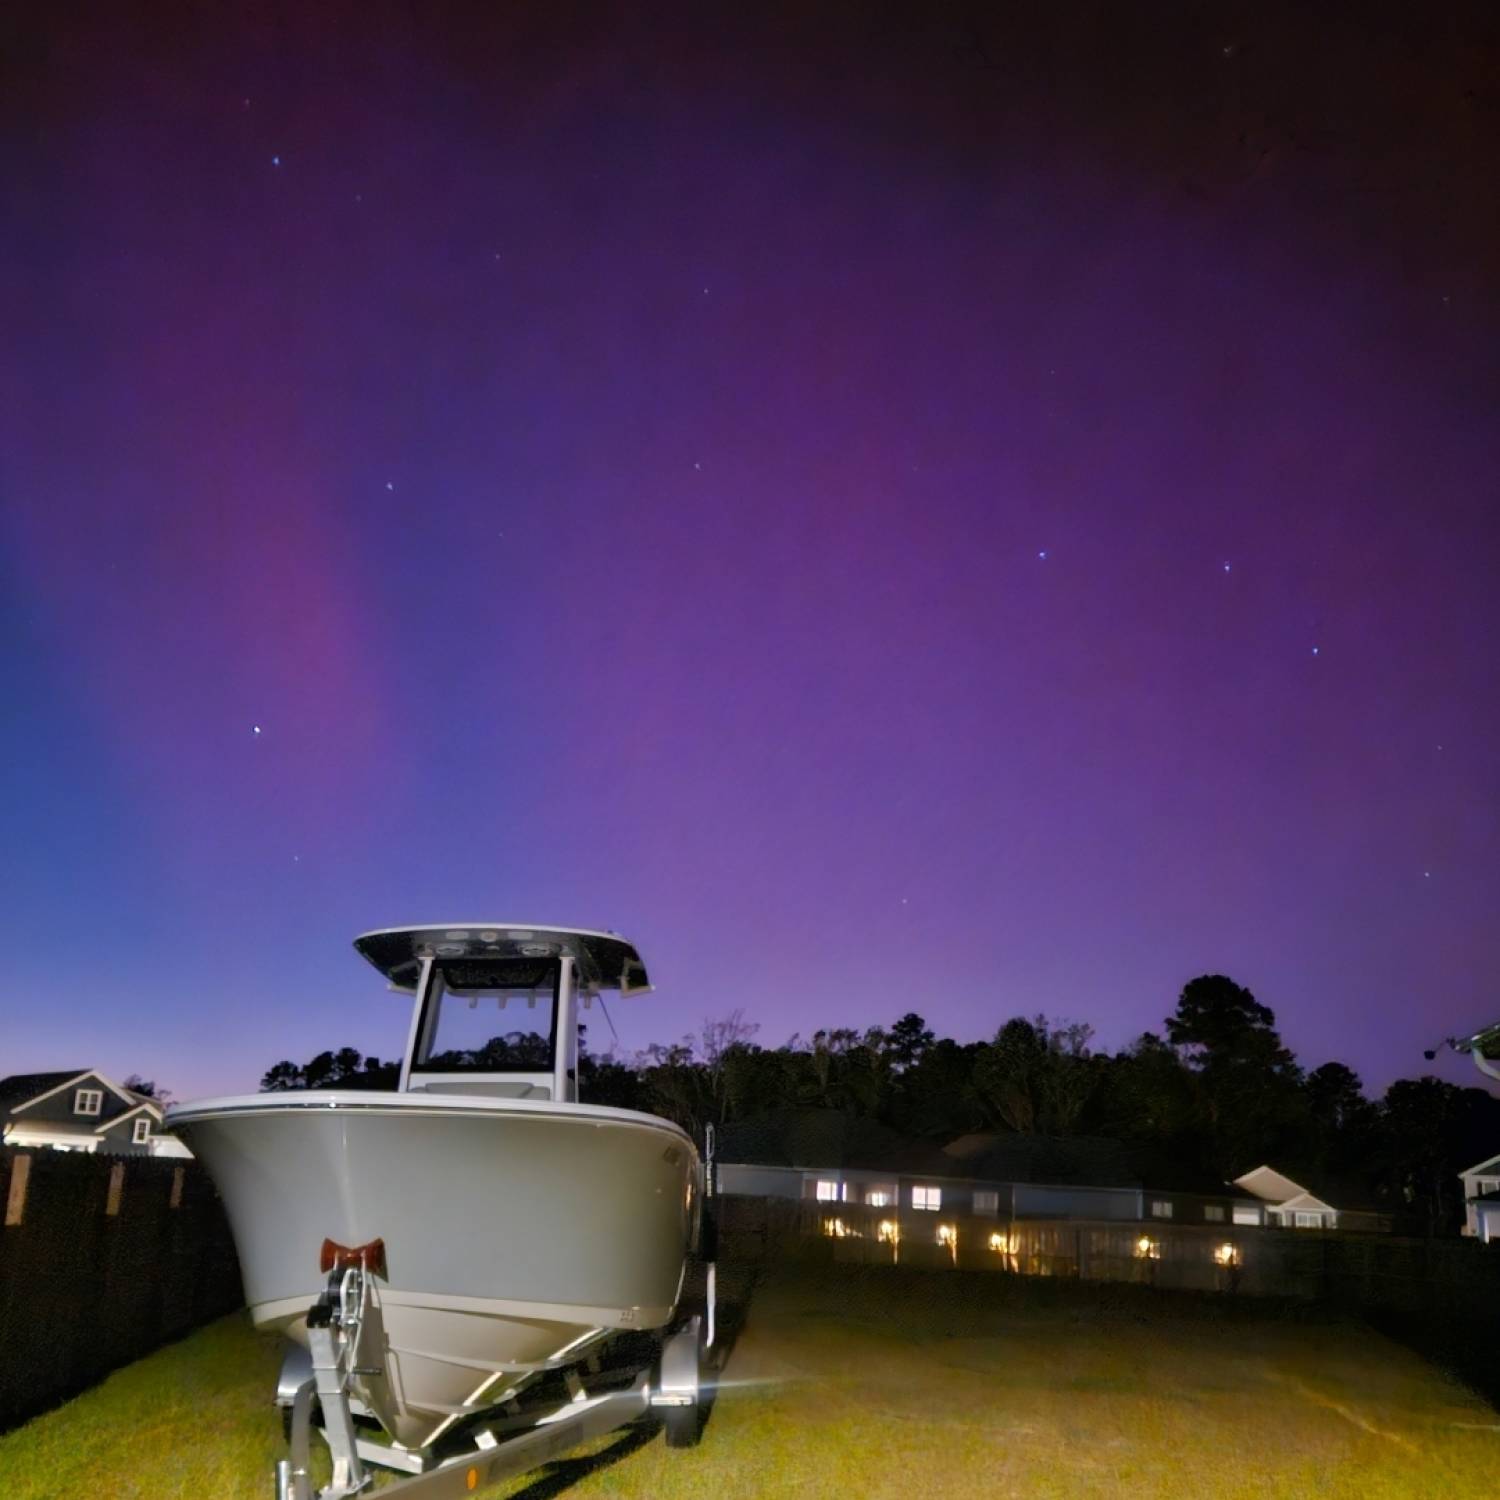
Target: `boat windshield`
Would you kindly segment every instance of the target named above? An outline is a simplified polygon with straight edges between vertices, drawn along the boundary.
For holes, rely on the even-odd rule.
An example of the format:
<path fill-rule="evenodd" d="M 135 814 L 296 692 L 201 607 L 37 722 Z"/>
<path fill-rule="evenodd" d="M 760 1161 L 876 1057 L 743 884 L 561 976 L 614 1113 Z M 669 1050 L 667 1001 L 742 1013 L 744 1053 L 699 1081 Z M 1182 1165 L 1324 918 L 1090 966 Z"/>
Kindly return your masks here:
<path fill-rule="evenodd" d="M 556 961 L 463 961 L 437 965 L 427 1000 L 417 1056 L 413 1060 L 413 1072 L 529 1073 L 548 1072 L 552 1070 L 559 966 Z"/>

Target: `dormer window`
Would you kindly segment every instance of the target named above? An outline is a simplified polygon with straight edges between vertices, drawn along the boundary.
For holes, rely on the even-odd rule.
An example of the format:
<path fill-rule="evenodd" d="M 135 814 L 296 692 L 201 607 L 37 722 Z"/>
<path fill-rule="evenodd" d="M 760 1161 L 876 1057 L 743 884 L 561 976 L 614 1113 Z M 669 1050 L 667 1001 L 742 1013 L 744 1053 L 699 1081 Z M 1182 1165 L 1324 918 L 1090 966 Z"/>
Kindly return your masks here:
<path fill-rule="evenodd" d="M 132 1140 L 134 1144 L 147 1144 L 151 1137 L 151 1121 L 149 1117 L 137 1119 L 133 1124 L 133 1131 Z"/>
<path fill-rule="evenodd" d="M 74 1110 L 75 1115 L 95 1117 L 100 1115 L 102 1108 L 103 1090 L 81 1088 L 75 1091 Z"/>

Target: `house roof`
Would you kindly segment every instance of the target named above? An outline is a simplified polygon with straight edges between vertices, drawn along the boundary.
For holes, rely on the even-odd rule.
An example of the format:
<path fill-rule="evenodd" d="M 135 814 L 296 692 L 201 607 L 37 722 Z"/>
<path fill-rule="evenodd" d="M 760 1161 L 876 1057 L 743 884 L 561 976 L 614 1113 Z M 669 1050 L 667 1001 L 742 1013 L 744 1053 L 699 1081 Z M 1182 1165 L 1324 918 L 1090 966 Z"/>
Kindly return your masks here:
<path fill-rule="evenodd" d="M 135 1109 L 148 1102 L 159 1112 L 159 1102 L 120 1086 L 96 1068 L 86 1068 L 77 1070 L 11 1075 L 0 1080 L 0 1117 L 9 1116 L 74 1083 L 89 1079 L 95 1080 Z"/>
<path fill-rule="evenodd" d="M 780 1112 L 722 1126 L 718 1134 L 716 1156 L 722 1163 L 810 1168 L 829 1167 L 865 1168 L 903 1174 L 954 1175 L 954 1163 L 936 1147 L 906 1137 L 879 1122 L 828 1109 L 805 1109 Z"/>
<path fill-rule="evenodd" d="M 10 1075 L 0 1080 L 0 1113 L 8 1113 L 15 1108 L 43 1094 L 50 1092 L 76 1078 L 86 1076 L 93 1071 L 85 1068 L 76 1070 Z"/>
<path fill-rule="evenodd" d="M 1056 1137 L 991 1132 L 963 1135 L 944 1149 L 965 1174 L 997 1181 L 1068 1186 L 1148 1188 L 1156 1191 L 1255 1201 L 1253 1195 L 1190 1164 L 1156 1150 L 1104 1137 Z"/>
<path fill-rule="evenodd" d="M 1320 1170 L 1306 1170 L 1298 1165 L 1296 1179 L 1267 1165 L 1263 1165 L 1236 1179 L 1236 1183 L 1248 1187 L 1251 1194 L 1274 1206 L 1308 1210 L 1324 1209 L 1339 1212 L 1359 1212 L 1390 1213 L 1391 1206 L 1380 1202 L 1358 1181 Z M 1250 1186 L 1249 1179 L 1257 1179 L 1257 1186 Z"/>
<path fill-rule="evenodd" d="M 162 1121 L 163 1113 L 160 1107 L 154 1100 L 143 1099 L 135 1107 L 95 1126 L 94 1133 L 104 1133 L 113 1130 L 132 1119 L 143 1111 L 154 1117 L 158 1124 Z"/>
<path fill-rule="evenodd" d="M 1475 1165 L 1462 1169 L 1457 1175 L 1465 1176 L 1482 1172 L 1490 1168 L 1500 1165 L 1500 1155 L 1495 1155 L 1481 1161 Z"/>
<path fill-rule="evenodd" d="M 1141 1177 L 1128 1147 L 1116 1140 L 1094 1137 L 1060 1138 L 1036 1135 L 986 1133 L 961 1136 L 944 1149 L 952 1170 L 959 1169 L 963 1175 L 999 1181 L 1065 1186 L 1140 1187 Z"/>

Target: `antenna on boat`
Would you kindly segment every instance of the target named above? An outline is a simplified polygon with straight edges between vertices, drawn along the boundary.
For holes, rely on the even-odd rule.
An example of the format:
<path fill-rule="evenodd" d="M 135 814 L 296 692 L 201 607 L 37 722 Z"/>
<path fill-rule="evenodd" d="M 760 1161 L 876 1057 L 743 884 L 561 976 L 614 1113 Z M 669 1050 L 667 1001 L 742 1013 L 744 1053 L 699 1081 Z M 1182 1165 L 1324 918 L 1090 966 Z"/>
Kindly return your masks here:
<path fill-rule="evenodd" d="M 614 1042 L 618 1045 L 620 1040 L 617 1032 L 604 1000 L 602 989 L 597 995 L 598 1002 L 611 1031 Z"/>

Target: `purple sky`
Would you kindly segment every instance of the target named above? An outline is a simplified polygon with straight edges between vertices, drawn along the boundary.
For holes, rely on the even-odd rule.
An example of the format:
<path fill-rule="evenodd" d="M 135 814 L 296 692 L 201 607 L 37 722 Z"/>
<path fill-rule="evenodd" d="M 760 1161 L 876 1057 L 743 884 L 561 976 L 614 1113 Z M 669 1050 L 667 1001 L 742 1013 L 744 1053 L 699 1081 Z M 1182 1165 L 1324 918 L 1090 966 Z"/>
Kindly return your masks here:
<path fill-rule="evenodd" d="M 155 1076 L 182 1096 L 252 1088 L 269 1063 L 342 1044 L 398 1053 L 406 1015 L 347 946 L 363 928 L 456 918 L 612 926 L 640 943 L 659 993 L 616 1011 L 628 1047 L 742 1007 L 763 1040 L 920 1010 L 940 1032 L 975 1039 L 1018 1012 L 1090 1020 L 1109 1048 L 1162 1021 L 1188 977 L 1224 971 L 1256 991 L 1308 1067 L 1338 1056 L 1376 1087 L 1423 1068 L 1420 1049 L 1499 1010 L 1497 346 L 1496 48 L 1460 23 L 1216 22 L 1076 7 L 1050 31 L 730 8 L 627 11 L 489 8 L 490 20 L 368 6 L 300 21 L 158 6 L 30 16 L 13 36 L 0 120 L 0 930 L 8 936 L 0 1072 L 80 1065 Z"/>

